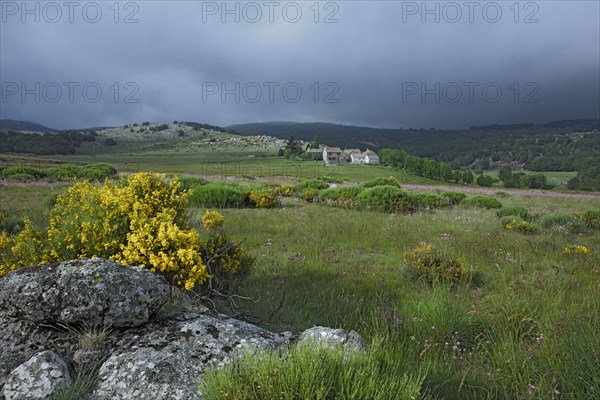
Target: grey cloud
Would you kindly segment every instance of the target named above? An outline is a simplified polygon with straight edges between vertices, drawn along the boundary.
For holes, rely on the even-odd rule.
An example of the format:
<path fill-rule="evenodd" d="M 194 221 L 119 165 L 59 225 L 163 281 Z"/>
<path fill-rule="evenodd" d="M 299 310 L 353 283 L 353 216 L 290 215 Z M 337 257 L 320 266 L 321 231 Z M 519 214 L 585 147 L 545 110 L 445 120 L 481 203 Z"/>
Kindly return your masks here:
<path fill-rule="evenodd" d="M 29 95 L 23 103 L 19 94 L 2 98 L 0 117 L 26 119 L 59 128 L 120 124 L 143 121 L 191 120 L 221 125 L 272 120 L 322 121 L 390 127 L 453 128 L 485 123 L 543 121 L 565 118 L 597 118 L 600 107 L 600 52 L 599 3 L 584 1 L 556 1 L 520 3 L 535 5 L 538 9 L 520 9 L 518 24 L 508 2 L 498 2 L 503 13 L 498 23 L 489 23 L 477 11 L 471 24 L 464 13 L 459 22 L 433 21 L 431 14 L 423 24 L 419 14 L 403 16 L 403 8 L 423 2 L 336 2 L 321 2 L 320 23 L 314 23 L 313 2 L 298 2 L 304 14 L 298 23 L 288 23 L 276 11 L 274 24 L 264 18 L 257 23 L 220 21 L 220 15 L 203 16 L 202 10 L 212 2 L 138 2 L 135 16 L 140 22 L 126 25 L 121 21 L 133 9 L 120 9 L 119 23 L 114 23 L 110 3 L 101 3 L 103 14 L 99 23 L 91 24 L 76 16 L 74 23 L 22 23 L 11 15 L 3 15 L 7 22 L 0 22 L 0 80 L 4 83 L 66 82 L 97 83 L 102 89 L 102 98 L 94 104 L 79 96 L 72 102 L 66 101 L 66 93 L 55 105 L 44 100 L 36 104 Z M 422 101 L 420 93 L 403 100 L 403 86 L 411 82 L 431 87 L 476 82 L 479 88 L 490 82 L 502 86 L 502 97 L 497 103 L 488 102 L 479 91 L 471 103 L 465 96 L 454 104 L 442 95 L 439 103 L 431 93 Z M 249 90 L 236 103 L 234 94 L 203 96 L 203 90 L 214 83 L 232 89 L 238 83 Z M 297 102 L 287 100 L 280 90 L 287 82 L 301 86 L 302 98 Z M 528 83 L 537 85 L 536 103 L 524 103 L 522 99 L 532 92 L 524 88 Z M 253 82 L 264 88 L 259 102 L 251 103 Z M 336 7 L 338 23 L 324 24 L 321 20 Z M 270 102 L 265 82 L 278 82 L 274 100 Z M 539 23 L 522 23 L 533 10 Z M 519 85 L 519 101 L 514 100 L 515 83 Z M 134 82 L 136 91 L 126 87 L 127 82 Z M 323 102 L 328 95 L 338 103 Z M 138 103 L 124 102 L 128 95 Z M 493 2 L 480 2 L 480 8 Z"/>

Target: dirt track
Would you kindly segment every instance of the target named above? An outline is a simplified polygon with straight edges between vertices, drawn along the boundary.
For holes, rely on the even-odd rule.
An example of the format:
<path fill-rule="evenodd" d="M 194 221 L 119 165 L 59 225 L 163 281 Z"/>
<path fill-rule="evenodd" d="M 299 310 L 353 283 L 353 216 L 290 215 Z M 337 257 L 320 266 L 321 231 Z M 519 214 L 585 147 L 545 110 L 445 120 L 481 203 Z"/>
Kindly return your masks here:
<path fill-rule="evenodd" d="M 437 186 L 406 184 L 402 184 L 402 188 L 417 190 L 428 190 L 457 191 L 474 194 L 480 194 L 493 195 L 499 191 L 503 191 L 511 195 L 526 196 L 551 197 L 586 199 L 596 199 L 600 201 L 600 194 L 576 193 L 568 193 L 540 190 L 533 189 L 527 190 L 522 189 L 484 188 L 461 187 L 457 186 Z"/>

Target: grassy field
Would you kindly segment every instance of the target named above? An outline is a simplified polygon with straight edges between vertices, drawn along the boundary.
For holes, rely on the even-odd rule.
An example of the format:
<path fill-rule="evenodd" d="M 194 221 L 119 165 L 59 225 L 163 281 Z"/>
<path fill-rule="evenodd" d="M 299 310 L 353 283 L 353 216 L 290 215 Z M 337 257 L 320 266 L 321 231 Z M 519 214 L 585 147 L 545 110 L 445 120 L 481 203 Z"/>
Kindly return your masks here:
<path fill-rule="evenodd" d="M 387 375 L 402 376 L 409 372 L 422 376 L 423 399 L 600 399 L 600 237 L 597 230 L 576 234 L 551 229 L 528 235 L 504 229 L 493 211 L 459 206 L 405 215 L 335 208 L 290 198 L 278 209 L 224 209 L 226 231 L 244 241 L 244 248 L 257 258 L 253 272 L 236 291 L 254 300 L 243 303 L 247 318 L 270 330 L 298 332 L 315 325 L 354 329 L 364 337 Z M 328 176 L 355 181 L 364 181 L 379 176 L 397 175 L 401 182 L 421 183 L 421 178 L 406 176 L 383 167 L 354 166 L 324 167 L 312 162 L 292 163 L 270 156 L 229 153 L 214 155 L 160 154 L 53 157 L 55 161 L 114 163 L 122 171 L 149 170 L 224 179 L 229 176 L 272 178 Z M 440 249 L 449 258 L 462 258 L 466 276 L 458 283 L 429 283 L 412 279 L 405 254 L 424 241 Z M 10 185 L 0 186 L 0 201 L 4 212 L 20 216 L 29 214 L 41 225 L 55 193 L 64 189 L 64 184 Z M 536 215 L 559 211 L 569 213 L 599 207 L 599 199 L 551 198 L 507 194 L 496 197 L 506 206 L 523 206 Z M 590 255 L 562 254 L 565 247 L 580 245 L 592 250 Z M 49 163 L 49 158 L 28 158 L 29 163 Z M 205 210 L 191 209 L 193 219 Z M 222 164 L 224 171 L 209 170 Z"/>
<path fill-rule="evenodd" d="M 38 167 L 62 163 L 84 164 L 89 163 L 107 163 L 112 165 L 120 172 L 148 171 L 210 178 L 212 180 L 223 180 L 229 177 L 243 177 L 265 181 L 285 181 L 285 178 L 332 178 L 347 181 L 362 182 L 378 176 L 394 176 L 404 183 L 435 185 L 437 181 L 412 175 L 405 172 L 378 165 L 335 165 L 327 166 L 315 161 L 290 161 L 276 155 L 274 151 L 253 151 L 237 152 L 232 150 L 219 152 L 185 152 L 180 154 L 169 152 L 150 152 L 123 154 L 56 156 L 28 156 L 0 155 L 0 163 L 29 165 Z"/>

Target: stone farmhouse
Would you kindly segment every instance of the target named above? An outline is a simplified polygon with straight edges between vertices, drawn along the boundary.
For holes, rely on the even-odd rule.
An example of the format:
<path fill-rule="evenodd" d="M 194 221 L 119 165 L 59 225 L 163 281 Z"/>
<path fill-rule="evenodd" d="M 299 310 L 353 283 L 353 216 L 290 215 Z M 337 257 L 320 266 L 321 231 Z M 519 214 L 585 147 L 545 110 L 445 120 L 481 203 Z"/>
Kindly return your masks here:
<path fill-rule="evenodd" d="M 328 164 L 339 164 L 343 163 L 360 164 L 379 164 L 380 162 L 379 158 L 376 152 L 368 149 L 364 152 L 359 149 L 346 149 L 342 150 L 338 147 L 321 146 L 317 149 L 307 149 L 306 152 L 311 155 L 314 160 L 321 160 Z"/>
<path fill-rule="evenodd" d="M 325 147 L 322 152 L 323 156 L 323 161 L 327 164 L 339 164 L 343 161 L 342 154 L 342 150 L 338 147 Z"/>
<path fill-rule="evenodd" d="M 358 149 L 348 149 L 344 151 L 347 156 L 348 161 L 352 164 L 379 164 L 379 158 L 377 154 L 373 151 L 368 149 L 364 152 L 362 152 Z"/>

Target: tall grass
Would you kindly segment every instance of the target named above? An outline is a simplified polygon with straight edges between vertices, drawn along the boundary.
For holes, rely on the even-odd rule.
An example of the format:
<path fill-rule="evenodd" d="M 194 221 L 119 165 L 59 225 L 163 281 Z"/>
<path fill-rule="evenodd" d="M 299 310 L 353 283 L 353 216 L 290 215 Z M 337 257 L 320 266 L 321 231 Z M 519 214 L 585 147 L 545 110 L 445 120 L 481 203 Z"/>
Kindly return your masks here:
<path fill-rule="evenodd" d="M 498 223 L 495 210 L 450 208 L 409 215 L 399 215 L 332 208 L 291 202 L 285 210 L 225 210 L 228 224 L 257 256 L 257 270 L 239 289 L 241 293 L 261 301 L 246 305 L 258 322 L 269 329 L 300 331 L 314 325 L 324 325 L 356 330 L 390 359 L 401 361 L 391 366 L 400 375 L 407 371 L 426 370 L 422 391 L 438 398 L 475 399 L 573 399 L 598 397 L 598 380 L 600 289 L 598 284 L 600 259 L 597 237 L 591 229 L 581 234 L 523 236 L 506 230 Z M 462 258 L 471 278 L 457 285 L 439 284 L 432 286 L 410 281 L 405 273 L 405 253 L 424 240 L 450 251 Z M 546 202 L 525 202 L 529 211 L 535 214 L 552 210 L 588 209 L 594 201 L 552 199 Z M 575 244 L 586 246 L 592 250 L 592 256 L 562 255 L 562 248 Z M 506 199 L 509 206 L 519 205 L 519 198 Z M 273 314 L 283 297 L 283 307 Z"/>

